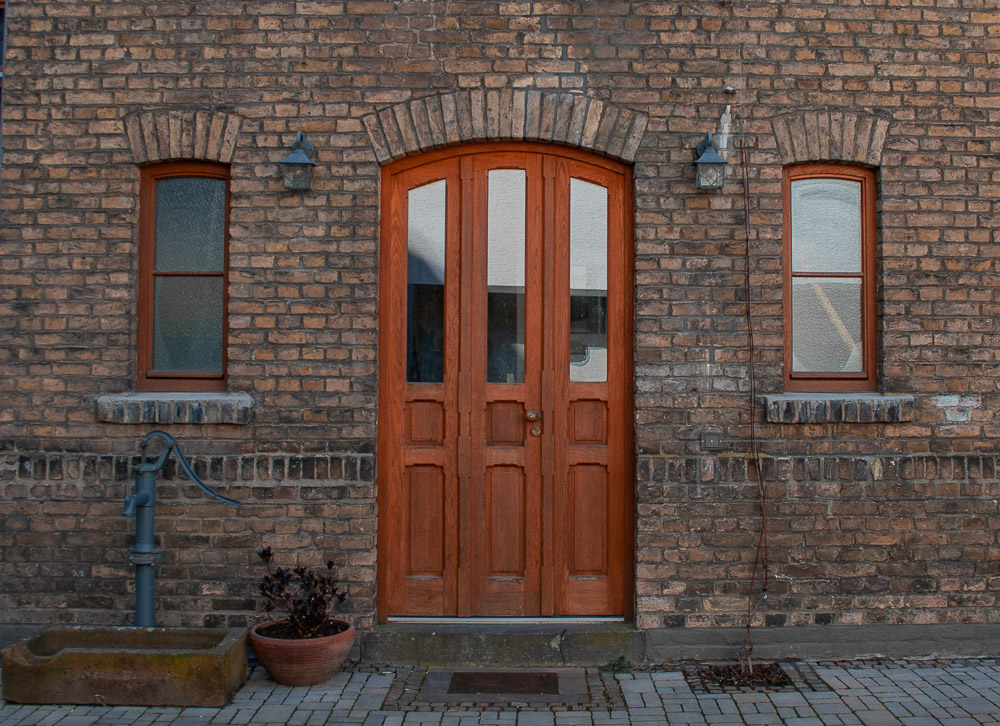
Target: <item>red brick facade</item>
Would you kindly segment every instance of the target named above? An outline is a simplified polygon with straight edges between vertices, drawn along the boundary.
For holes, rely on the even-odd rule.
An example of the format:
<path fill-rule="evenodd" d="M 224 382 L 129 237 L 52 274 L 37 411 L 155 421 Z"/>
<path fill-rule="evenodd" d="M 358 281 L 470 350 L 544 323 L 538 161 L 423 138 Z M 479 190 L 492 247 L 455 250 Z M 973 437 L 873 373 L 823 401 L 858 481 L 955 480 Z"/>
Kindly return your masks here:
<path fill-rule="evenodd" d="M 157 525 L 165 560 L 157 575 L 159 619 L 164 624 L 241 624 L 254 615 L 252 550 L 262 541 L 307 563 L 331 556 L 350 591 L 350 614 L 365 628 L 375 620 L 376 554 L 377 368 L 380 164 L 426 149 L 490 138 L 576 145 L 633 164 L 635 253 L 636 626 L 644 630 L 741 625 L 761 508 L 749 457 L 749 370 L 744 285 L 744 199 L 748 200 L 757 426 L 769 500 L 771 582 L 760 620 L 771 626 L 999 622 L 1000 253 L 1000 11 L 995 0 L 632 2 L 166 2 L 10 0 L 4 88 L 0 280 L 0 623 L 128 623 L 132 521 L 120 515 L 137 440 L 157 425 L 176 435 L 210 484 L 245 503 L 237 515 L 176 480 L 162 485 Z M 877 171 L 878 395 L 834 398 L 783 394 L 782 167 L 816 161 L 851 162 Z M 215 400 L 128 399 L 135 386 L 139 166 L 172 159 L 216 161 L 231 168 L 228 394 Z M 729 106 L 735 114 L 726 186 L 716 193 L 694 189 L 694 147 Z M 317 146 L 315 182 L 305 194 L 284 191 L 276 168 L 300 130 Z M 721 433 L 722 450 L 703 450 L 701 433 Z M 738 147 L 747 147 L 746 198 Z"/>

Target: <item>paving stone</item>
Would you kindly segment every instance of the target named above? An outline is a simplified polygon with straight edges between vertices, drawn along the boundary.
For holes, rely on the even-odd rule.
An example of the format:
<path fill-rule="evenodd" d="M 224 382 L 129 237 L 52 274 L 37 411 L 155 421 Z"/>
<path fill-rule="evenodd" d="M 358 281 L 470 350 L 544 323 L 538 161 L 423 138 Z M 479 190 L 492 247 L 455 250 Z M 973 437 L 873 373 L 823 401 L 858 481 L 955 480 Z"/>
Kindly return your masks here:
<path fill-rule="evenodd" d="M 517 726 L 553 726 L 555 719 L 554 715 L 550 712 L 522 712 L 518 714 Z"/>
<path fill-rule="evenodd" d="M 865 726 L 897 726 L 900 721 L 887 710 L 860 710 L 855 714 Z"/>
<path fill-rule="evenodd" d="M 809 691 L 808 678 L 800 679 L 797 692 L 692 693 L 681 670 L 609 675 L 590 669 L 585 673 L 591 700 L 580 704 L 560 703 L 530 704 L 530 699 L 499 706 L 453 705 L 424 703 L 414 699 L 427 672 L 425 668 L 405 667 L 378 670 L 365 667 L 343 672 L 326 684 L 309 688 L 279 687 L 257 670 L 229 706 L 221 709 L 199 709 L 119 707 L 23 706 L 0 703 L 0 723 L 4 726 L 105 726 L 119 724 L 166 726 L 241 724 L 288 726 L 612 726 L 628 726 L 674 724 L 724 726 L 728 724 L 806 726 L 928 726 L 935 724 L 970 726 L 1000 725 L 1000 667 L 955 659 L 938 668 L 900 660 L 840 667 L 797 665 L 799 674 L 817 674 L 816 681 L 833 690 Z"/>

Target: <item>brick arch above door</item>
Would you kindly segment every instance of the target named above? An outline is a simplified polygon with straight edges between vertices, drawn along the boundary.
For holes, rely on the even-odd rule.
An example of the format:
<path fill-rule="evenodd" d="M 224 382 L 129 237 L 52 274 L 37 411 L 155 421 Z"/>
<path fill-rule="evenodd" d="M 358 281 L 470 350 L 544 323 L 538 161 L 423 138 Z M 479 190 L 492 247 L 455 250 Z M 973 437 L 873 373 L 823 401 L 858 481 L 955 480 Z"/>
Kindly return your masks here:
<path fill-rule="evenodd" d="M 650 119 L 646 115 L 581 93 L 507 89 L 499 90 L 478 89 L 425 97 L 399 103 L 363 117 L 364 124 L 378 161 L 383 164 L 430 149 L 473 141 L 546 141 L 578 147 L 627 162 L 633 162 Z"/>

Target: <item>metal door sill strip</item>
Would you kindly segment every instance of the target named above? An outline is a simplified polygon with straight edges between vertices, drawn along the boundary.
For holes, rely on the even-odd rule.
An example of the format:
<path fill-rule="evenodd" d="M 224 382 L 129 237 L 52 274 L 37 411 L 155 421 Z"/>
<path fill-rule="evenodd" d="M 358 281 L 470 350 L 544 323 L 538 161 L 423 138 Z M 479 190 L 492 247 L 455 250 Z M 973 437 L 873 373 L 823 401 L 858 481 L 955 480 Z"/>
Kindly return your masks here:
<path fill-rule="evenodd" d="M 620 623 L 626 621 L 620 616 L 576 617 L 542 617 L 538 618 L 524 617 L 420 617 L 390 616 L 387 621 L 391 623 L 416 624 L 494 624 L 498 625 L 533 624 L 545 625 L 550 624 L 579 624 Z"/>

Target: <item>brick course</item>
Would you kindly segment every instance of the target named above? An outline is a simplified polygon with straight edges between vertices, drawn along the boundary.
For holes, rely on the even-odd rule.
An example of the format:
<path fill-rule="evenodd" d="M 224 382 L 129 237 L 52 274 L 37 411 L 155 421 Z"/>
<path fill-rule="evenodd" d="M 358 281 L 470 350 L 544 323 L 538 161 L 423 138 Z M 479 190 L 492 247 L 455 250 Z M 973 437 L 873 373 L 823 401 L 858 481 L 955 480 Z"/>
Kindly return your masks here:
<path fill-rule="evenodd" d="M 126 550 L 131 523 L 120 516 L 130 457 L 149 423 L 112 423 L 96 415 L 98 396 L 130 393 L 134 380 L 139 164 L 174 158 L 210 159 L 232 164 L 229 392 L 253 397 L 253 411 L 222 424 L 166 423 L 214 486 L 249 503 L 236 515 L 187 488 L 164 484 L 158 526 L 166 558 L 158 577 L 158 607 L 163 624 L 239 624 L 249 615 L 259 538 L 297 558 L 334 557 L 351 592 L 350 610 L 363 627 L 374 619 L 376 518 L 374 497 L 380 162 L 423 149 L 481 139 L 551 139 L 635 163 L 636 621 L 641 628 L 740 624 L 759 506 L 749 467 L 748 359 L 743 286 L 743 192 L 737 154 L 731 153 L 726 188 L 714 194 L 693 189 L 693 148 L 730 104 L 747 142 L 756 377 L 761 395 L 782 393 L 781 165 L 816 160 L 854 161 L 879 167 L 879 377 L 884 392 L 914 396 L 906 420 L 851 424 L 807 415 L 804 423 L 769 422 L 757 406 L 757 431 L 771 503 L 773 580 L 767 610 L 772 625 L 997 621 L 1000 512 L 996 503 L 1000 384 L 1000 11 L 995 0 L 494 3 L 490 2 L 107 2 L 11 0 L 9 7 L 0 182 L 0 396 L 0 622 L 126 622 L 131 608 Z M 316 183 L 306 194 L 283 191 L 276 167 L 300 129 L 317 147 Z M 698 444 L 705 429 L 723 434 L 725 450 L 709 457 Z"/>

